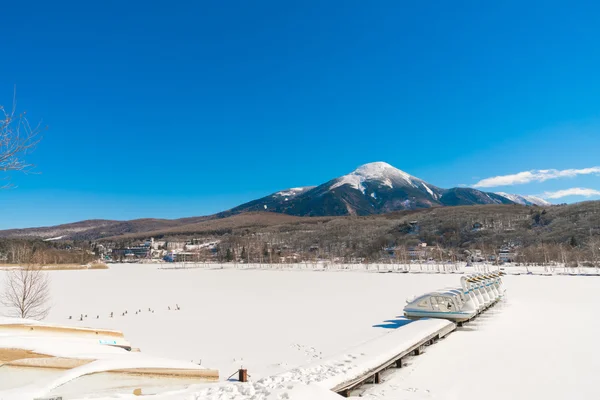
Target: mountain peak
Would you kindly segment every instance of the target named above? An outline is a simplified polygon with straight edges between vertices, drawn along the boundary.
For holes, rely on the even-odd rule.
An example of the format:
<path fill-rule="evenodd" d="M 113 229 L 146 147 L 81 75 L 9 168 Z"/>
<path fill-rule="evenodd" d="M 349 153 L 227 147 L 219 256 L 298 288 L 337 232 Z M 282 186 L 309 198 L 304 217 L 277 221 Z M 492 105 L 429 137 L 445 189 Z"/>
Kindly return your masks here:
<path fill-rule="evenodd" d="M 373 162 L 362 165 L 349 174 L 336 179 L 335 183 L 331 185 L 330 190 L 337 188 L 344 185 L 348 185 L 360 191 L 365 192 L 364 182 L 377 181 L 390 188 L 394 188 L 394 184 L 403 186 L 407 185 L 411 186 L 415 186 L 414 180 L 418 179 L 400 170 L 385 162 Z"/>
<path fill-rule="evenodd" d="M 414 177 L 407 173 L 396 168 L 385 162 L 373 162 L 362 165 L 352 172 L 352 173 L 363 177 L 368 180 L 378 180 L 399 178 L 411 184 Z"/>

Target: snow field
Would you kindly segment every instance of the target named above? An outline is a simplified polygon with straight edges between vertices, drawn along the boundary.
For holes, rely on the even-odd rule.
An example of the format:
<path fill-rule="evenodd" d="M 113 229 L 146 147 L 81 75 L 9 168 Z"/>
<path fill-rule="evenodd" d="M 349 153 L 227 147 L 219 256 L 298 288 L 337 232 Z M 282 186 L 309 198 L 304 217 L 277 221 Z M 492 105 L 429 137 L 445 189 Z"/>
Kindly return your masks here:
<path fill-rule="evenodd" d="M 486 400 L 515 399 L 540 399 L 547 400 L 600 398 L 600 388 L 597 384 L 597 372 L 600 367 L 600 323 L 596 317 L 596 300 L 600 287 L 600 277 L 563 276 L 505 276 L 504 281 L 508 298 L 428 350 L 425 355 L 414 358 L 410 366 L 395 373 L 381 385 L 372 387 L 365 392 L 368 399 L 479 399 L 484 392 Z"/>
<path fill-rule="evenodd" d="M 401 316 L 406 297 L 439 287 L 458 284 L 458 275 L 427 275 L 315 272 L 214 269 L 162 270 L 153 265 L 112 265 L 109 270 L 50 271 L 53 308 L 46 322 L 120 330 L 131 344 L 150 355 L 196 362 L 205 367 L 219 370 L 221 379 L 225 379 L 243 366 L 255 380 L 313 362 L 389 332 L 387 328 L 373 325 L 387 325 L 386 321 Z M 77 319 L 80 314 L 89 315 L 81 322 Z"/>
<path fill-rule="evenodd" d="M 459 286 L 459 274 L 394 274 L 276 270 L 204 269 L 159 269 L 154 265 L 115 265 L 107 271 L 51 271 L 54 308 L 48 322 L 123 330 L 128 340 L 146 354 L 202 363 L 205 367 L 219 369 L 223 380 L 242 366 L 248 369 L 252 382 L 245 384 L 223 382 L 217 385 L 200 385 L 156 398 L 165 399 L 332 399 L 337 397 L 319 384 L 352 370 L 360 355 L 352 353 L 352 347 L 410 327 L 398 327 L 406 298 L 446 286 Z M 593 379 L 600 365 L 599 324 L 595 319 L 596 295 L 600 288 L 599 277 L 522 275 L 504 277 L 507 299 L 409 362 L 409 366 L 389 374 L 383 384 L 365 388 L 365 397 L 372 399 L 480 399 L 483 392 L 487 399 L 527 399 L 600 398 L 600 390 Z M 89 315 L 83 322 L 66 319 L 82 313 Z"/>

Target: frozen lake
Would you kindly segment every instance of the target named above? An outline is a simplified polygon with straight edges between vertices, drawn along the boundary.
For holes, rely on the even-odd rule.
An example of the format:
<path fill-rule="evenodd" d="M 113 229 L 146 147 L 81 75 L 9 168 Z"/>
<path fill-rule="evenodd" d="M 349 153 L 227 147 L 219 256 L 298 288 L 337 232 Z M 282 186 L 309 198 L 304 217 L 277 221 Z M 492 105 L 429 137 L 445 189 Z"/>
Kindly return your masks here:
<path fill-rule="evenodd" d="M 212 269 L 159 270 L 156 265 L 113 265 L 107 270 L 51 271 L 54 307 L 47 321 L 122 330 L 133 345 L 148 354 L 198 362 L 207 367 L 220 369 L 221 378 L 225 379 L 243 365 L 253 380 L 311 362 L 387 333 L 396 328 L 406 298 L 446 286 L 459 286 L 459 274 L 386 274 L 359 272 L 333 272 Z M 388 376 L 384 384 L 368 389 L 365 394 L 370 398 L 416 399 L 425 398 L 455 399 L 480 399 L 482 392 L 490 399 L 519 398 L 563 399 L 568 398 L 599 398 L 600 390 L 594 383 L 593 376 L 600 366 L 599 324 L 595 319 L 596 293 L 600 292 L 600 277 L 532 276 L 505 276 L 506 301 L 428 350 L 425 355 L 411 359 L 409 367 Z M 80 313 L 89 316 L 79 322 Z"/>
<path fill-rule="evenodd" d="M 587 399 L 600 398 L 600 386 L 596 385 L 597 373 L 600 369 L 600 322 L 595 318 L 600 281 L 599 277 L 539 276 L 506 276 L 504 280 L 507 291 L 507 299 L 434 346 L 428 348 L 426 355 L 411 359 L 409 367 L 392 375 L 382 385 L 366 390 L 368 399 L 480 399 L 483 392 L 486 399 Z"/>
<path fill-rule="evenodd" d="M 154 265 L 128 264 L 112 266 L 107 270 L 51 271 L 53 308 L 47 322 L 123 330 L 131 344 L 149 354 L 198 362 L 207 367 L 219 369 L 222 378 L 226 378 L 243 365 L 254 378 L 272 374 L 306 363 L 385 333 L 395 324 L 384 322 L 400 316 L 406 298 L 432 288 L 458 284 L 459 277 L 455 275 L 422 275 L 337 272 L 281 271 L 216 269 L 159 269 Z M 89 315 L 83 322 L 78 321 L 80 314 Z M 181 311 L 174 311 L 178 304 Z M 135 310 L 143 310 L 136 316 Z"/>

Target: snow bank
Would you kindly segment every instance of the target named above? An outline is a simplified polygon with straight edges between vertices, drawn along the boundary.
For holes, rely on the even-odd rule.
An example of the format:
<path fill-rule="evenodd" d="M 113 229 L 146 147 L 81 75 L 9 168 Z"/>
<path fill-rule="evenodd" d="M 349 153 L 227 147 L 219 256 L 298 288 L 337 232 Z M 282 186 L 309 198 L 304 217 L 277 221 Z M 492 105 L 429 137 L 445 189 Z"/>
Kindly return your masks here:
<path fill-rule="evenodd" d="M 6 317 L 0 316 L 0 325 L 42 325 L 42 323 L 38 321 L 35 320 L 18 318 Z"/>

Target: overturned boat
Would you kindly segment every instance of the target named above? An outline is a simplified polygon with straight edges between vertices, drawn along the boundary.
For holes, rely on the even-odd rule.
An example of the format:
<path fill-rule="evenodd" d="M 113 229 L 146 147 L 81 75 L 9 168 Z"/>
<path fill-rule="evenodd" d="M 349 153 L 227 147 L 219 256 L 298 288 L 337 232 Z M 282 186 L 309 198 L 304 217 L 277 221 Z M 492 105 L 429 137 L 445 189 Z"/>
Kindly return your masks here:
<path fill-rule="evenodd" d="M 219 377 L 218 371 L 191 362 L 166 359 L 147 355 L 132 347 L 121 331 L 46 324 L 31 320 L 0 317 L 0 399 L 30 400 L 38 398 L 55 399 L 64 399 L 98 397 L 127 397 L 131 395 L 155 395 L 184 389 L 194 384 L 217 381 Z"/>

